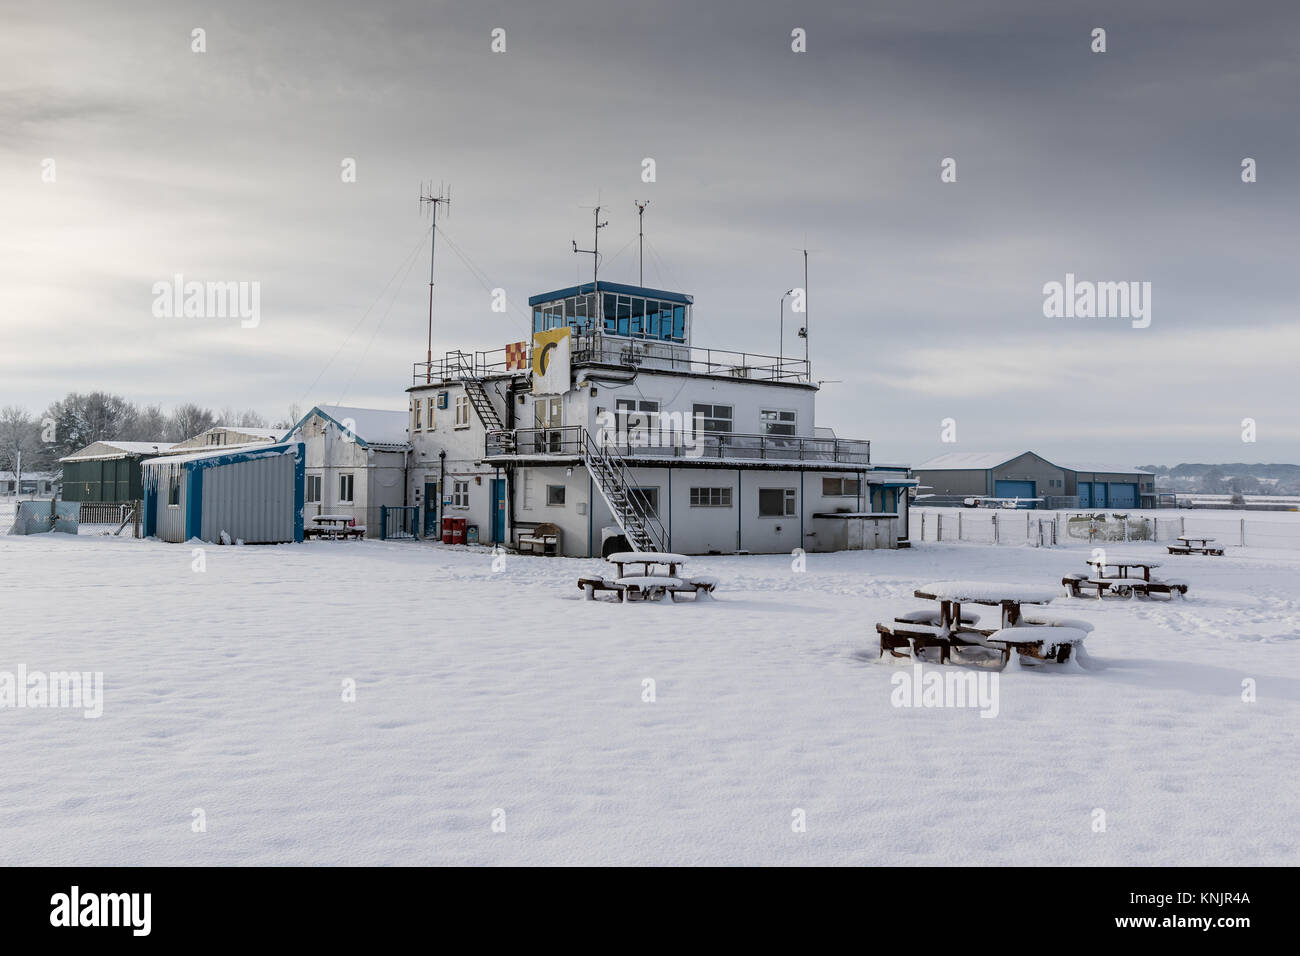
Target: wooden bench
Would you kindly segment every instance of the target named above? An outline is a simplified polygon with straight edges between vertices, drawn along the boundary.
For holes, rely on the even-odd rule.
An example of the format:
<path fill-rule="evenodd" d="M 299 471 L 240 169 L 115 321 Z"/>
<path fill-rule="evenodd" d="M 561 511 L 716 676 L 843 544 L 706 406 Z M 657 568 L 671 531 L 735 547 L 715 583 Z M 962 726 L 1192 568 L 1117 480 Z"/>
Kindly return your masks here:
<path fill-rule="evenodd" d="M 560 551 L 561 531 L 554 523 L 544 522 L 534 527 L 530 532 L 522 534 L 517 538 L 516 547 L 520 553 L 548 556 L 557 556 Z"/>
<path fill-rule="evenodd" d="M 1089 575 L 1082 573 L 1068 573 L 1062 579 L 1062 583 L 1066 590 L 1068 595 L 1076 598 L 1081 596 L 1080 585 L 1089 579 Z"/>
<path fill-rule="evenodd" d="M 1029 657 L 1037 660 L 1064 663 L 1068 661 L 1075 646 L 1082 644 L 1090 629 L 1050 624 L 1034 624 L 1001 629 L 988 638 L 988 644 L 996 646 L 1001 645 L 1003 654 L 1002 663 L 1004 667 L 1009 663 L 1012 650 L 1020 657 Z"/>
<path fill-rule="evenodd" d="M 578 579 L 578 588 L 586 593 L 586 600 L 596 600 L 595 591 L 606 591 L 615 592 L 621 601 L 624 588 L 612 580 L 599 576 L 583 576 Z"/>
<path fill-rule="evenodd" d="M 905 613 L 894 618 L 895 622 L 902 623 L 923 623 L 936 625 L 940 624 L 942 615 L 940 609 L 923 609 Z M 973 626 L 979 622 L 980 614 L 963 609 L 960 613 L 960 624 Z"/>
<path fill-rule="evenodd" d="M 716 589 L 718 581 L 714 578 L 705 576 L 697 576 L 689 578 L 684 578 L 682 586 L 669 588 L 668 592 L 671 599 L 675 602 L 680 594 L 693 594 L 696 601 L 712 599 L 712 592 Z"/>
<path fill-rule="evenodd" d="M 1224 549 L 1220 547 L 1195 547 L 1188 545 L 1169 545 L 1168 550 L 1170 554 L 1181 555 L 1200 554 L 1208 556 L 1222 556 L 1224 553 Z"/>
<path fill-rule="evenodd" d="M 1166 580 L 1152 580 L 1148 586 L 1148 593 L 1152 594 L 1159 593 L 1167 594 L 1172 599 L 1175 592 L 1185 598 L 1188 588 L 1188 583 L 1181 579 L 1168 579 Z"/>
<path fill-rule="evenodd" d="M 880 658 L 887 650 L 894 657 L 909 657 L 919 659 L 918 652 L 930 647 L 940 647 L 940 664 L 948 661 L 952 644 L 951 636 L 944 634 L 941 628 L 937 625 L 914 622 L 879 622 L 876 627 L 880 637 Z M 908 648 L 909 654 L 899 653 L 897 648 Z"/>
<path fill-rule="evenodd" d="M 661 575 L 630 575 L 615 579 L 614 583 L 623 587 L 623 599 L 630 600 L 638 598 L 642 600 L 651 600 L 660 597 L 671 590 L 684 588 L 685 583 L 682 579 Z"/>

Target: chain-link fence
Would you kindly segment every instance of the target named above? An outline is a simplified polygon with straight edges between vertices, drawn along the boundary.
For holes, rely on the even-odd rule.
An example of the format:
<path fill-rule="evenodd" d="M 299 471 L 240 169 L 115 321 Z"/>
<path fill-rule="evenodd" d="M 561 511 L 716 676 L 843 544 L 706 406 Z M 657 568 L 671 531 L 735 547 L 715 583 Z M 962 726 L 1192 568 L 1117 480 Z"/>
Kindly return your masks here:
<path fill-rule="evenodd" d="M 1047 546 L 1120 542 L 1174 543 L 1180 535 L 1202 535 L 1213 538 L 1220 547 L 1300 549 L 1300 516 L 1293 520 L 1190 515 L 1156 515 L 1129 513 L 1022 510 L 1004 509 L 912 508 L 910 524 L 915 540 L 1010 545 Z"/>

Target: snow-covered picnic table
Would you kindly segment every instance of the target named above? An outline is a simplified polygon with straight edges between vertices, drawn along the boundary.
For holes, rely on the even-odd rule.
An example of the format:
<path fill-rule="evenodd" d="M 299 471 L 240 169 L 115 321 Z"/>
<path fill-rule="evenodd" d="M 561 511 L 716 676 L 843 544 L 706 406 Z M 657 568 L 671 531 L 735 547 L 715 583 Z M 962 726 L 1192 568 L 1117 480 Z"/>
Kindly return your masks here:
<path fill-rule="evenodd" d="M 941 602 L 939 612 L 908 612 L 892 621 L 877 623 L 882 657 L 887 649 L 893 656 L 906 657 L 898 649 L 907 647 L 913 660 L 928 647 L 940 648 L 940 663 L 946 662 L 954 649 L 974 646 L 998 650 L 1005 667 L 1014 649 L 1018 654 L 1040 659 L 1064 662 L 1092 628 L 1087 622 L 1050 616 L 1034 611 L 1022 613 L 1022 605 L 1047 605 L 1058 595 L 1054 589 L 1019 583 L 940 581 L 916 588 L 915 597 Z M 1001 611 L 1001 626 L 985 630 L 977 627 L 978 616 L 962 609 L 962 604 L 980 604 L 999 607 Z"/>
<path fill-rule="evenodd" d="M 304 534 L 308 537 L 314 535 L 319 537 L 342 538 L 353 537 L 363 538 L 366 531 L 365 525 L 355 525 L 355 519 L 352 515 L 336 514 L 323 514 L 310 517 L 311 527 L 305 530 Z"/>
<path fill-rule="evenodd" d="M 605 559 L 618 566 L 618 573 L 612 580 L 599 575 L 579 577 L 578 587 L 585 592 L 588 600 L 594 600 L 596 591 L 615 591 L 620 601 L 636 596 L 645 599 L 657 599 L 668 593 L 675 602 L 679 594 L 692 593 L 697 600 L 707 600 L 717 585 L 717 579 L 708 576 L 678 577 L 678 568 L 688 560 L 685 555 L 668 552 L 635 551 L 613 553 Z M 626 571 L 626 565 L 642 568 L 641 573 Z M 667 568 L 666 574 L 656 570 Z"/>
<path fill-rule="evenodd" d="M 1224 553 L 1223 548 L 1215 545 L 1216 538 L 1207 536 L 1187 535 L 1180 535 L 1176 538 L 1182 544 L 1168 546 L 1169 554 L 1188 554 L 1197 553 L 1205 555 L 1220 555 Z"/>

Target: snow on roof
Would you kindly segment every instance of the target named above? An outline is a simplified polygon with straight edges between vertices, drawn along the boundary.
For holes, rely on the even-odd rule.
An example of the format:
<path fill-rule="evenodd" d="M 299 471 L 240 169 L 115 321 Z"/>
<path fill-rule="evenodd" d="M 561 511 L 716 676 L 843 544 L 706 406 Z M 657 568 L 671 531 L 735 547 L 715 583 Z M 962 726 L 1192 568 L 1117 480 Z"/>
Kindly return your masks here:
<path fill-rule="evenodd" d="M 407 427 L 409 413 L 405 410 L 388 410 L 336 405 L 316 405 L 305 418 L 316 412 L 323 413 L 341 426 L 350 419 L 354 435 L 366 445 L 405 445 L 408 441 Z"/>
<path fill-rule="evenodd" d="M 1104 474 L 1127 474 L 1154 475 L 1154 472 L 1144 470 L 1131 466 L 1118 465 L 1113 463 L 1089 463 L 1083 464 L 1076 462 L 1063 462 L 1061 467 L 1074 472 Z"/>
<path fill-rule="evenodd" d="M 914 466 L 913 471 L 944 470 L 985 470 L 997 467 L 1025 453 L 960 452 L 956 452 L 938 456 L 924 463 Z"/>
<path fill-rule="evenodd" d="M 242 454 L 257 457 L 272 455 L 297 453 L 298 442 L 276 443 L 278 444 L 252 443 L 235 446 L 212 447 L 186 454 L 168 454 L 148 459 L 141 464 L 145 465 L 170 464 L 179 464 L 235 454 Z"/>
<path fill-rule="evenodd" d="M 172 447 L 174 443 L 164 442 L 104 441 L 97 441 L 71 455 L 61 458 L 60 461 L 70 461 L 121 458 L 136 455 L 156 455 Z"/>
<path fill-rule="evenodd" d="M 228 425 L 217 425 L 207 431 L 212 431 L 221 429 L 251 436 L 278 440 L 283 434 L 283 429 L 278 429 L 246 426 Z"/>

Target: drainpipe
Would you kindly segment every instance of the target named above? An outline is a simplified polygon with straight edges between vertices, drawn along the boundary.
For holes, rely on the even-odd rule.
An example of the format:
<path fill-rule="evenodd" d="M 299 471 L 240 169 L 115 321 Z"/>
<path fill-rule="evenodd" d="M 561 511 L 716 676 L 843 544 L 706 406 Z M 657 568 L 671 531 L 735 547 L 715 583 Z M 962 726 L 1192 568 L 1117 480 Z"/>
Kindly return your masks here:
<path fill-rule="evenodd" d="M 442 449 L 439 453 L 440 463 L 440 474 L 437 492 L 438 500 L 435 504 L 436 509 L 436 513 L 439 519 L 436 533 L 439 539 L 441 539 L 441 526 L 443 515 L 441 501 L 445 496 L 445 470 L 446 450 Z"/>

